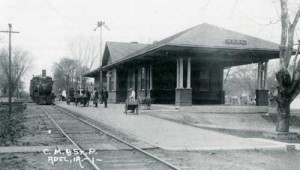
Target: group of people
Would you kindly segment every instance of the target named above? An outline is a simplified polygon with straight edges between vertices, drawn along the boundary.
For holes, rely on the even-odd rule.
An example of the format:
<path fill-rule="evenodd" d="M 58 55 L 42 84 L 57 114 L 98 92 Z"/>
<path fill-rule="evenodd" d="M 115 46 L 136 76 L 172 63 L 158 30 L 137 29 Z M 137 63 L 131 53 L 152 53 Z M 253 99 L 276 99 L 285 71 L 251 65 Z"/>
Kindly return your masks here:
<path fill-rule="evenodd" d="M 100 100 L 102 104 L 102 102 L 104 103 L 104 107 L 107 108 L 107 104 L 108 96 L 109 96 L 107 91 L 104 87 L 102 91 L 101 90 Z M 96 87 L 95 89 L 94 87 L 94 91 L 92 95 L 93 105 L 94 103 L 95 107 L 98 107 L 99 93 Z M 129 96 L 129 100 L 134 101 L 135 101 L 136 96 L 135 95 L 135 91 L 131 88 L 130 87 L 131 95 Z"/>
<path fill-rule="evenodd" d="M 107 100 L 109 95 L 108 94 L 107 90 L 104 88 L 103 89 L 100 94 L 100 98 L 102 104 L 102 102 L 104 103 L 104 107 L 107 108 Z M 98 88 L 94 88 L 94 90 L 92 94 L 92 98 L 91 98 L 93 101 L 93 105 L 94 103 L 95 107 L 98 107 L 99 93 L 97 89 Z"/>
<path fill-rule="evenodd" d="M 66 101 L 67 95 L 66 90 L 61 90 L 60 88 L 58 92 L 59 96 L 59 99 L 57 100 L 62 101 Z"/>
<path fill-rule="evenodd" d="M 98 107 L 98 101 L 100 100 L 101 103 L 104 103 L 104 107 L 107 108 L 107 101 L 109 96 L 108 92 L 105 87 L 100 93 L 100 97 L 99 94 L 99 92 L 97 88 L 94 88 L 94 90 L 90 96 L 90 94 L 88 90 L 88 88 L 85 92 L 86 95 L 88 96 L 89 100 L 92 100 L 95 107 Z M 59 101 L 65 101 L 67 97 L 66 91 L 64 90 L 59 89 Z M 129 100 L 134 101 L 136 97 L 135 92 L 131 87 L 130 89 L 131 93 L 129 97 Z"/>
<path fill-rule="evenodd" d="M 90 92 L 87 90 L 89 89 L 83 90 L 80 89 L 78 92 L 73 90 L 73 93 L 69 94 L 71 96 L 77 96 L 86 95 L 86 96 L 88 99 L 88 101 L 92 100 L 95 107 L 98 107 L 98 101 L 100 98 L 101 103 L 104 103 L 104 107 L 107 108 L 107 104 L 108 94 L 107 90 L 104 87 L 103 89 L 100 93 L 100 97 L 97 88 L 94 88 L 94 90 L 91 95 Z M 59 97 L 58 100 L 61 101 L 66 101 L 67 97 L 67 93 L 66 90 L 63 90 L 59 89 L 58 93 Z"/>

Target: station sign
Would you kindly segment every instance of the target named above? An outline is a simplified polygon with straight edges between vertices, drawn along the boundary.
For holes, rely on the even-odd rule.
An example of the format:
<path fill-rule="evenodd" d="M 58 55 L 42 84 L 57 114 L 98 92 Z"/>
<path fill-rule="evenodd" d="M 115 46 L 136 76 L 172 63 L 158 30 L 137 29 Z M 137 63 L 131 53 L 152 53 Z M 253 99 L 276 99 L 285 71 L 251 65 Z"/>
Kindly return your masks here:
<path fill-rule="evenodd" d="M 228 45 L 247 45 L 247 40 L 243 40 L 231 39 L 225 39 L 225 44 Z"/>

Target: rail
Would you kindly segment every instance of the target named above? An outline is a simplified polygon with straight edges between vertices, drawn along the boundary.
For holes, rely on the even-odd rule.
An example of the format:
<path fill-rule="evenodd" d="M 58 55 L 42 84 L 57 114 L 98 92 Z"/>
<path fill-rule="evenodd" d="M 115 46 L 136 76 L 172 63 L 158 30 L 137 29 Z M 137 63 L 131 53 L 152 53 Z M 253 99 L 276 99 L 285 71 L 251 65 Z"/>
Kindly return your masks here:
<path fill-rule="evenodd" d="M 164 164 L 170 168 L 175 170 L 179 170 L 180 168 L 177 167 L 155 156 L 150 153 L 147 152 L 125 141 L 106 131 L 100 128 L 95 125 L 91 124 L 91 123 L 86 121 L 86 120 L 80 118 L 71 113 L 73 111 L 66 110 L 66 109 L 59 106 L 55 105 L 55 107 L 69 115 L 81 121 L 90 126 L 91 126 L 96 129 L 115 139 L 120 142 L 125 144 L 134 149 L 152 158 Z"/>
<path fill-rule="evenodd" d="M 82 148 L 69 137 L 69 135 L 67 135 L 64 131 L 57 123 L 47 112 L 46 110 L 41 107 L 40 107 L 41 109 L 50 119 L 59 130 L 60 131 L 61 131 L 66 138 L 81 152 L 86 159 L 87 157 L 87 159 L 92 166 L 95 170 L 100 170 L 100 169 L 87 155 Z"/>

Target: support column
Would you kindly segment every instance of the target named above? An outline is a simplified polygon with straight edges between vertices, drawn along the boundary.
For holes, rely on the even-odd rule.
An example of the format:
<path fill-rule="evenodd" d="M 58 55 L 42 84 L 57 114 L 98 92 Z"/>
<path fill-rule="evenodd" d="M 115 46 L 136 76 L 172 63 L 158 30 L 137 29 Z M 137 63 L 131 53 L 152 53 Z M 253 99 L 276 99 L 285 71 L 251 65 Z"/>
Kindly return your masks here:
<path fill-rule="evenodd" d="M 179 88 L 183 88 L 183 58 L 178 59 L 180 60 L 180 83 Z"/>
<path fill-rule="evenodd" d="M 219 82 L 221 87 L 220 92 L 220 104 L 225 104 L 225 98 L 224 83 L 224 66 L 222 66 L 224 65 L 220 66 L 219 71 L 220 69 L 220 75 L 221 79 L 220 77 L 220 82 Z"/>
<path fill-rule="evenodd" d="M 113 91 L 116 91 L 117 89 L 117 70 L 115 69 L 113 69 L 113 74 L 112 72 L 113 76 L 114 81 L 113 79 L 114 82 L 113 87 Z"/>
<path fill-rule="evenodd" d="M 102 70 L 100 70 L 100 74 L 99 87 L 100 89 L 99 90 L 100 92 L 103 88 L 103 77 L 102 73 L 103 75 Z"/>
<path fill-rule="evenodd" d="M 177 107 L 186 106 L 191 106 L 192 104 L 192 90 L 190 86 L 190 76 L 191 72 L 190 71 L 191 67 L 190 62 L 190 58 L 188 59 L 187 68 L 187 88 L 184 88 L 183 85 L 183 69 L 184 71 L 183 64 L 183 58 L 179 58 L 178 60 L 177 58 L 177 83 L 179 87 L 176 88 L 175 99 L 175 104 Z"/>
<path fill-rule="evenodd" d="M 176 88 L 179 88 L 180 80 L 180 61 L 177 57 L 176 61 L 177 63 L 177 75 L 176 84 Z"/>
<path fill-rule="evenodd" d="M 113 68 L 111 72 L 110 71 L 107 78 L 108 80 L 108 87 L 110 88 L 111 85 L 112 87 L 108 93 L 109 93 L 108 100 L 109 103 L 116 103 L 117 101 L 118 96 L 117 98 L 118 93 L 117 88 L 118 88 L 117 85 L 117 69 L 115 68 Z M 112 81 L 112 85 L 111 83 Z"/>
<path fill-rule="evenodd" d="M 185 88 L 190 89 L 191 87 L 191 58 L 188 58 L 187 67 L 187 87 Z"/>
<path fill-rule="evenodd" d="M 148 84 L 147 91 L 148 89 L 147 93 L 147 97 L 151 98 L 152 94 L 153 82 L 152 74 L 153 76 L 152 71 L 153 68 L 152 63 L 149 67 L 149 69 L 147 69 L 148 71 L 147 70 L 149 78 L 148 79 Z"/>
<path fill-rule="evenodd" d="M 221 91 L 225 90 L 224 89 L 224 67 L 222 67 L 220 75 L 221 75 L 221 83 L 220 81 L 221 85 Z"/>
<path fill-rule="evenodd" d="M 261 67 L 262 63 L 260 61 L 258 64 L 257 80 L 257 89 L 260 90 L 261 88 Z"/>
<path fill-rule="evenodd" d="M 148 89 L 152 90 L 153 86 L 153 72 L 152 74 L 153 67 L 154 66 L 150 65 L 150 71 L 149 69 L 150 77 L 150 88 Z"/>
<path fill-rule="evenodd" d="M 266 90 L 267 72 L 267 63 L 266 61 L 264 65 L 262 64 L 264 63 L 260 62 L 258 64 L 258 77 L 257 81 L 256 98 L 256 105 L 259 106 L 268 106 L 268 90 Z"/>
<path fill-rule="evenodd" d="M 264 81 L 263 80 L 264 76 L 263 72 L 264 74 L 264 65 L 262 61 L 261 66 L 260 79 L 260 89 L 263 90 L 263 85 Z"/>
<path fill-rule="evenodd" d="M 267 82 L 268 72 L 268 61 L 266 61 L 264 65 L 264 78 L 263 89 L 266 90 L 267 90 L 267 86 L 268 86 Z"/>
<path fill-rule="evenodd" d="M 130 76 L 131 78 L 131 71 L 129 70 L 127 70 L 127 86 L 126 91 L 130 90 L 128 89 L 131 88 L 131 83 L 130 80 L 131 82 Z"/>
<path fill-rule="evenodd" d="M 107 91 L 110 91 L 110 79 L 109 81 L 110 74 L 108 70 L 106 75 L 107 81 Z"/>

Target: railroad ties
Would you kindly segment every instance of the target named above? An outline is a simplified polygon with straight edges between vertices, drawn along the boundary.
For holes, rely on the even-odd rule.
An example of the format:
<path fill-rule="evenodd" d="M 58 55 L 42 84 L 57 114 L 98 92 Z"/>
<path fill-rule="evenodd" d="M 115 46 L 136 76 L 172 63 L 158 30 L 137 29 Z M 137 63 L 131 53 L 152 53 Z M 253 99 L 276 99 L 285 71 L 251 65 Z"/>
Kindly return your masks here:
<path fill-rule="evenodd" d="M 47 115 L 64 137 L 68 138 L 72 145 L 61 145 L 57 146 L 56 153 L 55 155 L 55 151 L 49 151 L 49 156 L 50 156 L 57 160 L 61 158 L 54 158 L 55 157 L 62 157 L 71 161 L 77 162 L 81 161 L 83 167 L 87 166 L 93 169 L 120 169 L 124 170 L 145 169 L 145 170 L 150 169 L 160 170 L 169 169 L 179 169 L 179 168 L 141 149 L 142 145 L 136 146 L 121 139 L 111 134 L 104 129 L 89 122 L 75 115 L 70 111 L 51 105 L 53 106 L 39 106 L 38 109 Z"/>

